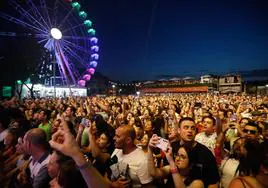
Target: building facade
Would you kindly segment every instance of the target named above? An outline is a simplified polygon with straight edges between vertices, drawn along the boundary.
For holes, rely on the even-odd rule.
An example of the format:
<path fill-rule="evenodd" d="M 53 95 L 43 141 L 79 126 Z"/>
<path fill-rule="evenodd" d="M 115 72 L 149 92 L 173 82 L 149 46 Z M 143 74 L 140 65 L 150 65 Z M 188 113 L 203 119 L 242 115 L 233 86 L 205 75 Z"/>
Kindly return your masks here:
<path fill-rule="evenodd" d="M 156 80 L 157 81 L 144 82 L 139 89 L 143 94 L 157 94 L 178 93 L 207 93 L 211 92 L 220 93 L 242 93 L 242 80 L 240 75 L 226 75 L 222 76 L 210 75 L 204 75 L 197 79 L 192 77 L 178 78 Z"/>
<path fill-rule="evenodd" d="M 239 93 L 243 92 L 243 88 L 242 79 L 240 75 L 238 75 L 228 74 L 230 75 L 226 75 L 219 77 L 219 92 L 224 94 L 225 93 Z"/>

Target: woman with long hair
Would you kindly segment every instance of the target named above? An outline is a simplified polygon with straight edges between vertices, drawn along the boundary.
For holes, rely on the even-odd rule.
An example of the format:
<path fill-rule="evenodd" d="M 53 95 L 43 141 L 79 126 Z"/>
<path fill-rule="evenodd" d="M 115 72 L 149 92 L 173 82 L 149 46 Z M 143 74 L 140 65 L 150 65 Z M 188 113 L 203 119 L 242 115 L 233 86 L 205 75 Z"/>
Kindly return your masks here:
<path fill-rule="evenodd" d="M 232 180 L 229 185 L 229 188 L 243 187 L 246 188 L 264 188 L 268 187 L 268 145 L 264 143 L 263 147 L 258 141 L 251 140 L 247 140 L 244 145 L 245 153 L 246 154 L 244 157 L 240 158 L 239 171 L 240 169 L 240 175 Z"/>
<path fill-rule="evenodd" d="M 174 159 L 172 149 L 170 143 L 166 150 L 162 150 L 165 154 L 169 165 L 158 168 L 155 167 L 153 158 L 151 150 L 156 147 L 159 142 L 159 138 L 157 135 L 153 135 L 149 142 L 148 153 L 148 162 L 149 170 L 151 174 L 154 178 L 160 178 L 168 180 L 165 187 L 182 187 L 199 188 L 203 188 L 204 184 L 201 178 L 201 170 L 191 162 L 195 159 L 192 151 L 192 147 L 189 145 L 185 145 L 181 146 L 175 154 Z"/>

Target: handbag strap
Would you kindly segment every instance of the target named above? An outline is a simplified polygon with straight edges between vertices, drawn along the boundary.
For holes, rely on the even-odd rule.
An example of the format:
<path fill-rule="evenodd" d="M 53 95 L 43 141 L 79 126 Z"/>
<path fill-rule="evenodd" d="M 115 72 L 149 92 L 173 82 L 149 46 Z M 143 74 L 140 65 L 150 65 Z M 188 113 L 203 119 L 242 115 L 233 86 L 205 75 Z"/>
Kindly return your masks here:
<path fill-rule="evenodd" d="M 226 159 L 223 165 L 222 164 L 221 173 L 221 177 L 223 175 L 223 171 L 225 166 L 229 159 L 230 158 Z"/>

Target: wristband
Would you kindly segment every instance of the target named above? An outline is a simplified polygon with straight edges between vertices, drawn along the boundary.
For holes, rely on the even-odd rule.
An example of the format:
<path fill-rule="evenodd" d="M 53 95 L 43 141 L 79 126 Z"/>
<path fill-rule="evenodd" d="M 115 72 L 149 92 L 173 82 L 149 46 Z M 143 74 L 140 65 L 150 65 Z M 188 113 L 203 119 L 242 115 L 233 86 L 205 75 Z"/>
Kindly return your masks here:
<path fill-rule="evenodd" d="M 176 168 L 170 168 L 170 173 L 173 174 L 178 173 L 178 169 Z"/>
<path fill-rule="evenodd" d="M 80 166 L 76 165 L 76 166 L 79 170 L 83 170 L 89 167 L 92 167 L 92 163 L 91 163 L 86 155 L 84 155 L 84 156 L 86 160 L 86 162 L 82 165 L 78 165 Z"/>
<path fill-rule="evenodd" d="M 83 165 L 79 166 L 76 167 L 80 170 L 83 170 L 89 167 L 92 167 L 92 164 L 88 162 L 84 163 Z"/>

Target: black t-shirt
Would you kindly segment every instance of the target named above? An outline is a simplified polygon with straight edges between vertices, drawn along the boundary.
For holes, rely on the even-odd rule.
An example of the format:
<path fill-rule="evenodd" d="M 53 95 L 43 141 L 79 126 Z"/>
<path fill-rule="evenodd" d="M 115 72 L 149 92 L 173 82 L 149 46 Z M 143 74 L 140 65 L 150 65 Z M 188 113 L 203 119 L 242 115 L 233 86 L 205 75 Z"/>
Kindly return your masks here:
<path fill-rule="evenodd" d="M 102 176 L 104 176 L 106 172 L 109 167 L 106 163 L 104 164 L 102 163 L 97 159 L 93 161 L 93 165 Z"/>
<path fill-rule="evenodd" d="M 86 153 L 87 157 L 89 158 L 93 165 L 99 173 L 103 176 L 104 176 L 107 171 L 108 169 L 109 171 L 109 165 L 111 165 L 107 162 L 110 162 L 110 159 L 106 159 L 108 160 L 104 162 L 104 163 L 99 160 L 98 158 L 94 158 L 92 155 L 92 153 Z"/>
<path fill-rule="evenodd" d="M 197 143 L 191 152 L 193 156 L 193 161 L 190 162 L 195 166 L 196 170 L 199 170 L 201 174 L 201 178 L 206 188 L 209 185 L 214 184 L 220 181 L 220 179 L 217 166 L 215 157 L 214 156 L 210 150 L 205 146 L 199 143 Z M 173 152 L 174 151 L 178 151 L 178 150 L 180 146 L 180 142 L 178 141 L 171 144 Z"/>

